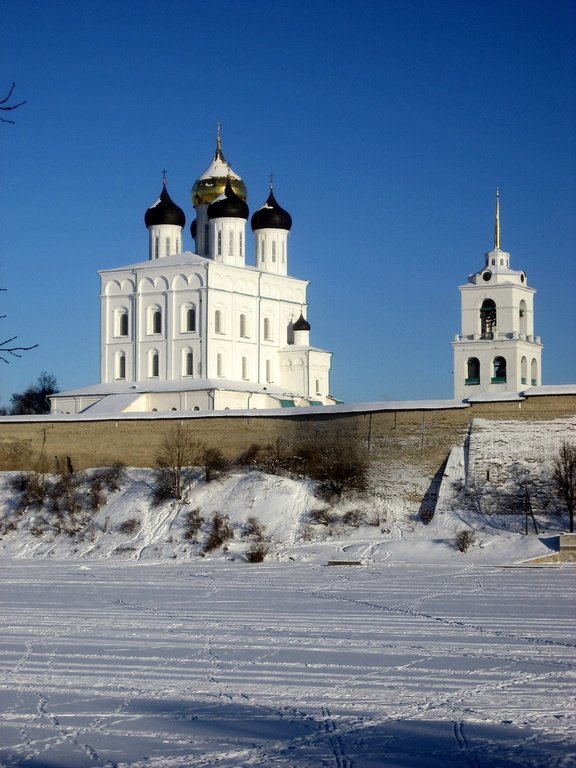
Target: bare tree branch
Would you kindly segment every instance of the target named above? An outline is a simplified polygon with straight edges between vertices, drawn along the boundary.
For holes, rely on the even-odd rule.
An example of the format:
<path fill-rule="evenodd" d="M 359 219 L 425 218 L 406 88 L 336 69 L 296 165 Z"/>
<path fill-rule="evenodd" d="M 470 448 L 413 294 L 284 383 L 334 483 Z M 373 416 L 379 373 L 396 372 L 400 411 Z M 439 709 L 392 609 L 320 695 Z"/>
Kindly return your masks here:
<path fill-rule="evenodd" d="M 11 97 L 15 87 L 15 82 L 13 82 L 8 94 L 2 99 L 0 99 L 0 111 L 6 112 L 14 110 L 26 103 L 26 101 L 24 101 L 11 105 L 8 103 Z M 14 121 L 4 117 L 0 116 L 0 122 L 14 124 Z"/>
<path fill-rule="evenodd" d="M 11 355 L 15 357 L 22 357 L 21 352 L 28 351 L 38 346 L 37 344 L 30 346 L 7 346 L 17 339 L 17 336 L 15 336 L 0 342 L 0 360 L 7 363 L 11 362 L 3 355 Z"/>

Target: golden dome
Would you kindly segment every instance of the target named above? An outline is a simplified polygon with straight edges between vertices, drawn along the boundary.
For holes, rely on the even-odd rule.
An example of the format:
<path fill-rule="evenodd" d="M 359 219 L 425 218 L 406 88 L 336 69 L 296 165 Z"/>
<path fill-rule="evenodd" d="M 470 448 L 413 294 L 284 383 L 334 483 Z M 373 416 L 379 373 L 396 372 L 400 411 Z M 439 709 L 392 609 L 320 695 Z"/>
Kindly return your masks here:
<path fill-rule="evenodd" d="M 208 204 L 224 193 L 228 179 L 235 194 L 243 200 L 247 200 L 247 191 L 244 183 L 240 177 L 234 173 L 225 159 L 222 152 L 220 136 L 218 132 L 216 150 L 211 164 L 201 176 L 195 182 L 191 192 L 193 206 Z"/>

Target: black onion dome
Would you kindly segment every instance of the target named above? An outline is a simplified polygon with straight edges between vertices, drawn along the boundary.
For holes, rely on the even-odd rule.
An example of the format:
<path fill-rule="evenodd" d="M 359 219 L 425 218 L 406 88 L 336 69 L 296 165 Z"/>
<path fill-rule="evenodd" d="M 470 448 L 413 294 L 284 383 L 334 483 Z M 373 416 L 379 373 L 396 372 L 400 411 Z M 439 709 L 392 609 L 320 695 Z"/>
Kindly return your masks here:
<path fill-rule="evenodd" d="M 278 204 L 271 189 L 265 204 L 253 214 L 251 221 L 251 227 L 253 231 L 266 228 L 281 229 L 289 231 L 292 226 L 292 220 L 291 215 Z"/>
<path fill-rule="evenodd" d="M 183 228 L 185 224 L 185 215 L 182 209 L 173 202 L 168 193 L 166 185 L 164 185 L 159 198 L 153 205 L 148 208 L 145 214 L 145 223 L 146 227 L 165 224 L 179 226 Z"/>
<path fill-rule="evenodd" d="M 304 318 L 302 312 L 297 321 L 293 325 L 293 331 L 310 331 L 311 327 L 307 320 Z"/>
<path fill-rule="evenodd" d="M 235 192 L 229 179 L 228 178 L 224 192 L 224 196 L 218 198 L 208 206 L 208 217 L 210 220 L 220 218 L 239 218 L 248 219 L 249 213 L 248 205 Z"/>

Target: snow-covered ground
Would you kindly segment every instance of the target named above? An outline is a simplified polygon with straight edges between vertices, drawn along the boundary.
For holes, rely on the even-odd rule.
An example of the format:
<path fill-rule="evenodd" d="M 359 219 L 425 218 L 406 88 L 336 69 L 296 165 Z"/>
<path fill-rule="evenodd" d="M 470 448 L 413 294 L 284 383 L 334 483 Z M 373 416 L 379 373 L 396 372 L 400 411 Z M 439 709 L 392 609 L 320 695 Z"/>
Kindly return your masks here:
<path fill-rule="evenodd" d="M 312 483 L 250 471 L 234 472 L 207 484 L 196 475 L 185 503 L 152 504 L 150 470 L 129 470 L 118 491 L 106 491 L 98 510 L 89 513 L 77 500 L 74 515 L 46 504 L 19 509 L 11 473 L 0 475 L 0 667 L 0 768 L 156 768 L 284 766 L 288 768 L 497 767 L 566 768 L 576 762 L 576 610 L 574 566 L 536 567 L 523 562 L 552 552 L 560 521 L 539 516 L 541 535 L 523 535 L 524 522 L 516 515 L 480 515 L 458 509 L 451 492 L 462 474 L 462 458 L 456 450 L 447 469 L 436 515 L 428 525 L 389 492 L 346 501 L 333 507 L 334 518 L 327 526 L 313 521 L 315 511 L 330 506 L 316 497 Z M 227 513 L 235 535 L 225 548 L 201 555 L 213 513 Z M 245 562 L 252 539 L 243 535 L 249 516 L 263 525 L 268 554 L 263 564 Z M 204 519 L 196 543 L 186 536 L 188 515 L 198 509 Z M 473 528 L 475 541 L 464 554 L 454 546 L 456 534 Z M 92 473 L 82 473 L 73 490 L 85 501 Z M 364 522 L 356 527 L 344 524 L 346 514 L 357 511 Z M 326 565 L 331 561 L 353 561 L 363 565 Z"/>
<path fill-rule="evenodd" d="M 294 562 L 254 564 L 215 560 L 190 563 L 64 562 L 43 559 L 2 561 L 1 689 L 0 764 L 5 768 L 159 767 L 163 768 L 264 766 L 358 768 L 398 766 L 554 767 L 574 765 L 576 758 L 574 683 L 576 611 L 572 568 L 475 567 L 462 558 L 459 565 L 397 565 L 387 560 L 363 567 L 327 567 L 313 563 Z"/>

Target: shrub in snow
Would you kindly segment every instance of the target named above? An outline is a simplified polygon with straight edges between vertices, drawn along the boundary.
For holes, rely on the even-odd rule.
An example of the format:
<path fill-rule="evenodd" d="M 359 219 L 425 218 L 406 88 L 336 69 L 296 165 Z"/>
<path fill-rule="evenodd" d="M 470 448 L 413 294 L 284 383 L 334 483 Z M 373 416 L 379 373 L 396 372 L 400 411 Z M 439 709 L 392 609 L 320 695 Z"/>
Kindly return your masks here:
<path fill-rule="evenodd" d="M 205 479 L 207 483 L 226 470 L 228 465 L 221 450 L 217 448 L 202 445 L 198 452 L 198 464 L 203 470 L 205 475 Z"/>
<path fill-rule="evenodd" d="M 34 472 L 20 474 L 14 478 L 12 485 L 13 489 L 18 491 L 21 495 L 19 502 L 19 508 L 22 510 L 30 506 L 42 506 L 46 499 L 48 492 L 49 485 L 46 473 Z"/>
<path fill-rule="evenodd" d="M 358 441 L 340 437 L 339 435 L 325 435 L 321 438 L 311 438 L 303 442 L 298 451 L 298 463 L 304 473 L 312 479 L 318 481 L 318 495 L 327 499 L 335 498 L 339 499 L 346 493 L 353 491 L 365 492 L 368 488 L 368 475 L 369 465 L 368 454 Z"/>
<path fill-rule="evenodd" d="M 366 514 L 362 510 L 356 509 L 347 511 L 343 516 L 342 519 L 343 524 L 354 528 L 358 528 L 367 523 Z"/>
<path fill-rule="evenodd" d="M 336 518 L 336 514 L 332 509 L 328 508 L 319 508 L 310 511 L 309 516 L 311 522 L 315 524 L 321 524 L 327 526 L 334 522 Z"/>
<path fill-rule="evenodd" d="M 121 485 L 125 478 L 126 469 L 124 464 L 120 462 L 114 462 L 110 467 L 106 467 L 98 471 L 96 476 L 110 492 L 118 491 L 121 487 Z"/>
<path fill-rule="evenodd" d="M 473 543 L 475 538 L 475 535 L 473 531 L 469 529 L 462 529 L 457 533 L 455 542 L 457 548 L 460 552 L 465 553 Z"/>
<path fill-rule="evenodd" d="M 199 509 L 194 509 L 186 512 L 184 519 L 184 538 L 194 543 L 198 541 L 198 534 L 205 519 L 201 515 Z"/>
<path fill-rule="evenodd" d="M 210 530 L 203 551 L 207 553 L 221 547 L 234 537 L 234 532 L 227 515 L 221 513 L 215 512 L 212 517 Z"/>
<path fill-rule="evenodd" d="M 257 540 L 262 540 L 264 537 L 265 525 L 258 520 L 255 516 L 249 516 L 243 526 L 242 535 L 243 538 L 253 538 Z"/>
<path fill-rule="evenodd" d="M 135 533 L 140 529 L 141 525 L 141 521 L 136 518 L 131 518 L 124 521 L 118 525 L 118 531 L 123 534 L 127 535 L 131 535 Z"/>
<path fill-rule="evenodd" d="M 265 541 L 259 540 L 253 542 L 245 554 L 247 561 L 251 563 L 258 563 L 264 560 L 269 551 L 269 544 Z"/>

